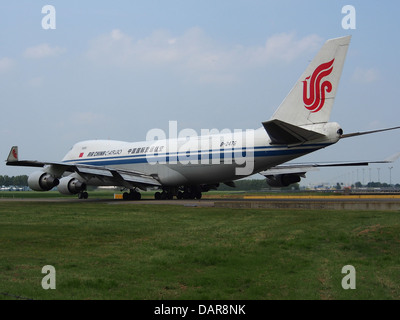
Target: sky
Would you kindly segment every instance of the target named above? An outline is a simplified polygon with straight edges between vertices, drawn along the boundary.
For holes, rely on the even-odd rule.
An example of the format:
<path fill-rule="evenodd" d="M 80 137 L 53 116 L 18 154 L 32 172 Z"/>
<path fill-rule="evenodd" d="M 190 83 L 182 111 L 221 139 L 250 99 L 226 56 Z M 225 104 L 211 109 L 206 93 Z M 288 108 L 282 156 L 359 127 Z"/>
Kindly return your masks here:
<path fill-rule="evenodd" d="M 399 21 L 400 3 L 390 1 L 266 0 L 223 0 L 69 1 L 19 1 L 0 2 L 0 106 L 2 118 L 0 129 L 0 155 L 6 159 L 12 145 L 18 145 L 20 159 L 59 161 L 76 142 L 91 139 L 109 139 L 127 141 L 143 141 L 150 129 L 159 128 L 168 133 L 169 121 L 177 121 L 178 129 L 192 128 L 200 134 L 201 129 L 248 129 L 261 127 L 261 122 L 269 119 L 322 45 L 328 39 L 348 35 L 352 37 L 330 121 L 339 122 L 345 133 L 400 126 L 398 95 L 400 64 Z M 399 130 L 341 140 L 335 145 L 296 160 L 296 162 L 316 162 L 382 160 L 400 151 Z M 400 183 L 399 161 L 389 165 L 372 165 L 368 168 L 328 168 L 308 173 L 303 185 L 330 182 L 381 181 L 395 183 Z M 352 5 L 355 10 L 355 29 L 344 29 L 342 22 L 349 12 L 342 13 L 342 7 Z M 0 175 L 30 174 L 34 168 L 12 168 L 0 163 Z M 49 20 L 49 11 L 41 9 L 50 4 L 55 10 L 55 19 Z M 55 29 L 46 27 L 55 20 Z"/>

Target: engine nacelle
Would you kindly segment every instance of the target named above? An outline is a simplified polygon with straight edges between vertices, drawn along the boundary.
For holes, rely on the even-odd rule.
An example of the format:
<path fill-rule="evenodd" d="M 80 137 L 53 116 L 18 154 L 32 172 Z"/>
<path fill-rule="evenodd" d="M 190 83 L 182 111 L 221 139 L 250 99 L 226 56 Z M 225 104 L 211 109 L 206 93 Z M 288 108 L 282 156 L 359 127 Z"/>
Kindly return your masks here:
<path fill-rule="evenodd" d="M 31 189 L 37 191 L 48 191 L 55 187 L 59 184 L 59 179 L 46 172 L 42 171 L 37 171 L 28 176 L 28 184 Z"/>
<path fill-rule="evenodd" d="M 61 179 L 59 184 L 57 188 L 59 192 L 66 195 L 70 195 L 77 194 L 86 190 L 86 184 L 73 177 L 65 177 Z"/>
<path fill-rule="evenodd" d="M 267 183 L 272 187 L 286 187 L 294 183 L 300 182 L 301 178 L 298 174 L 282 174 L 278 175 L 274 175 L 266 176 Z"/>

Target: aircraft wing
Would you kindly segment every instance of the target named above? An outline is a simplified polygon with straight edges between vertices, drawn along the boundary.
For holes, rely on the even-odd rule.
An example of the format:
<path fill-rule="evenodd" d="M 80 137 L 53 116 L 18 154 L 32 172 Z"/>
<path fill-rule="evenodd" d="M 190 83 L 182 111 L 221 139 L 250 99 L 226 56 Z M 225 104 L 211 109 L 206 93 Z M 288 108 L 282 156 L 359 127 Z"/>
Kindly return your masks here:
<path fill-rule="evenodd" d="M 93 176 L 101 178 L 106 178 L 115 181 L 117 185 L 122 185 L 127 187 L 136 186 L 142 189 L 145 187 L 157 186 L 161 186 L 160 182 L 152 176 L 136 171 L 116 169 L 105 167 L 82 165 L 74 165 L 75 169 L 74 171 L 80 175 L 89 177 L 89 178 Z"/>
<path fill-rule="evenodd" d="M 93 178 L 97 178 L 101 180 L 111 181 L 115 182 L 115 185 L 127 187 L 127 188 L 138 187 L 142 189 L 153 186 L 161 186 L 161 184 L 155 177 L 136 171 L 116 169 L 103 166 L 96 166 L 80 164 L 68 164 L 61 162 L 44 162 L 28 160 L 18 160 L 18 149 L 14 146 L 11 150 L 7 160 L 6 165 L 13 166 L 42 167 L 51 166 L 53 171 L 57 172 L 60 176 L 65 172 L 74 172 L 78 174 L 83 178 L 87 180 Z"/>

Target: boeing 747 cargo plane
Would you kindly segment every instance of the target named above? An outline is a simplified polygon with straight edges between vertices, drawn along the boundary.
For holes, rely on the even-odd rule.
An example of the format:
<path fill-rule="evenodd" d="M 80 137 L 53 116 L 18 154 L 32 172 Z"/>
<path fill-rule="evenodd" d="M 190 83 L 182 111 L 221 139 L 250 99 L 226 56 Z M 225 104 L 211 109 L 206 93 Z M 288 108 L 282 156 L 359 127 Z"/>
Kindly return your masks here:
<path fill-rule="evenodd" d="M 7 166 L 28 166 L 42 168 L 29 175 L 28 182 L 30 188 L 37 191 L 48 191 L 57 186 L 59 193 L 70 195 L 78 194 L 80 198 L 87 198 L 86 186 L 118 186 L 131 192 L 124 192 L 124 199 L 137 200 L 141 198 L 139 190 L 145 190 L 152 187 L 160 190 L 154 194 L 156 199 L 170 199 L 174 198 L 200 199 L 203 192 L 217 188 L 221 182 L 234 187 L 235 180 L 258 173 L 264 175 L 271 186 L 280 187 L 299 182 L 306 172 L 320 166 L 355 165 L 365 165 L 369 163 L 318 164 L 310 165 L 281 165 L 289 161 L 333 144 L 344 138 L 400 128 L 400 127 L 364 132 L 345 134 L 338 123 L 329 120 L 351 36 L 328 40 L 323 46 L 270 119 L 262 122 L 262 126 L 257 129 L 240 132 L 211 134 L 194 137 L 179 137 L 172 139 L 157 139 L 140 142 L 128 142 L 104 140 L 83 141 L 75 144 L 60 162 L 43 162 L 18 159 L 18 148 L 13 146 L 7 160 Z"/>

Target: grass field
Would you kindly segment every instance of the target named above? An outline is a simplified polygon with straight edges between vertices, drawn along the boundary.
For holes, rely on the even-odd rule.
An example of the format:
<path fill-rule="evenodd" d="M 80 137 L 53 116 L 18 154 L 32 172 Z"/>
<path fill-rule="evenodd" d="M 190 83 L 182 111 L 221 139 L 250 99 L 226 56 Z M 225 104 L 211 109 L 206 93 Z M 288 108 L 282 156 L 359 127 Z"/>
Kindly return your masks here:
<path fill-rule="evenodd" d="M 131 204 L 133 203 L 81 202 L 70 203 L 54 202 L 0 201 L 0 299 L 14 299 L 18 296 L 35 299 L 289 299 L 400 299 L 400 212 L 314 211 L 255 210 Z M 56 268 L 56 290 L 44 290 L 40 284 L 44 275 L 41 271 L 46 264 Z M 356 268 L 356 290 L 344 290 L 341 285 L 344 275 L 341 271 L 346 264 Z"/>

